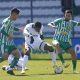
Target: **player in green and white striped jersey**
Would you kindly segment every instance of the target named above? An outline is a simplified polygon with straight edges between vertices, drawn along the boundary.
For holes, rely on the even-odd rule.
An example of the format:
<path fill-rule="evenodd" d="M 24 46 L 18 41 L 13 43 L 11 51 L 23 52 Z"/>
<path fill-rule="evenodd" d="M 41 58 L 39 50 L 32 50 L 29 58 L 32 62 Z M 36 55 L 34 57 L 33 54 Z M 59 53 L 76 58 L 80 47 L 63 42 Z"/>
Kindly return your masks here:
<path fill-rule="evenodd" d="M 65 13 L 64 18 L 61 18 L 57 19 L 54 21 L 48 24 L 50 26 L 55 28 L 55 33 L 53 39 L 54 39 L 53 42 L 52 42 L 55 47 L 57 52 L 59 56 L 61 61 L 62 61 L 63 65 L 65 63 L 61 53 L 62 53 L 62 50 L 61 49 L 65 50 L 65 51 L 70 53 L 71 55 L 73 66 L 73 72 L 76 73 L 77 73 L 76 68 L 76 64 L 77 64 L 75 51 L 73 49 L 71 43 L 70 45 L 71 38 L 71 34 L 73 27 L 78 26 L 80 26 L 80 23 L 72 20 L 72 11 L 68 10 L 66 10 Z"/>
<path fill-rule="evenodd" d="M 16 65 L 18 61 L 20 56 L 18 50 L 15 45 L 13 41 L 13 33 L 14 29 L 16 31 L 21 31 L 17 28 L 15 28 L 13 24 L 16 19 L 18 18 L 20 11 L 16 8 L 15 8 L 11 10 L 11 13 L 9 17 L 3 20 L 1 30 L 1 35 L 2 43 L 1 48 L 2 46 L 2 51 L 5 52 L 4 49 L 8 50 L 7 51 L 7 53 L 14 55 L 14 58 L 11 64 L 10 63 L 10 67 L 7 69 L 7 73 L 10 74 L 14 75 L 12 68 Z"/>
<path fill-rule="evenodd" d="M 14 27 L 13 23 L 14 25 L 13 20 L 9 19 L 11 18 L 9 17 L 5 19 L 4 19 L 2 23 L 1 32 L 1 39 L 2 45 L 1 46 L 2 50 L 2 54 L 6 53 L 5 52 L 6 45 L 13 45 L 13 39 L 12 41 L 13 35 L 14 30 L 18 31 L 18 29 Z M 10 36 L 10 39 L 7 38 Z"/>

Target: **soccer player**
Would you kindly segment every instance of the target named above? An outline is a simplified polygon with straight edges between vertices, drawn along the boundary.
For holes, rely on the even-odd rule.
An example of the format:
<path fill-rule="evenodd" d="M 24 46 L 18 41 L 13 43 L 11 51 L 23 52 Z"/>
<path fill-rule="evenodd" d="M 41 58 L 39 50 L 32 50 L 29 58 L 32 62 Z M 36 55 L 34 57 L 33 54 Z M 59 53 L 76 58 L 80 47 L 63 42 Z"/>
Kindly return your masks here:
<path fill-rule="evenodd" d="M 7 70 L 7 73 L 13 75 L 14 75 L 13 69 L 12 68 L 16 65 L 18 61 L 20 56 L 17 48 L 14 43 L 13 38 L 13 34 L 14 30 L 17 31 L 21 31 L 21 30 L 15 27 L 14 27 L 13 23 L 14 25 L 14 21 L 16 21 L 16 20 L 19 16 L 20 11 L 18 10 L 20 9 L 14 8 L 11 10 L 10 16 L 3 20 L 1 30 L 2 46 L 1 44 L 1 46 L 4 54 L 5 52 L 4 50 L 6 49 L 6 51 L 8 54 L 12 54 L 14 57 L 14 58 Z"/>
<path fill-rule="evenodd" d="M 43 26 L 40 22 L 36 22 L 34 23 L 30 23 L 25 26 L 23 33 L 25 37 L 25 47 L 26 51 L 24 57 L 23 56 L 22 70 L 21 72 L 22 74 L 25 73 L 25 66 L 28 62 L 28 57 L 31 52 L 32 49 L 36 49 L 45 50 L 49 51 L 51 54 L 52 60 L 55 66 L 56 66 L 56 55 L 53 48 L 50 44 L 47 43 L 42 40 L 43 38 L 42 34 Z"/>
<path fill-rule="evenodd" d="M 14 66 L 13 69 L 18 70 L 22 70 L 23 57 L 25 52 L 25 45 L 23 44 L 22 43 L 20 47 L 18 47 L 20 53 L 20 57 L 18 62 L 17 65 Z M 13 62 L 14 57 L 11 53 L 8 57 L 8 63 L 11 64 L 12 60 Z M 5 69 L 9 66 L 5 65 L 1 68 L 4 70 L 7 70 Z M 28 70 L 27 66 L 26 68 L 25 66 L 25 70 Z"/>
<path fill-rule="evenodd" d="M 20 56 L 18 63 L 13 67 L 13 70 L 22 70 L 23 57 L 24 56 Z M 11 64 L 12 60 L 13 62 L 14 57 L 11 53 L 8 58 L 8 64 Z M 9 65 L 5 65 L 1 68 L 4 70 L 6 70 L 8 66 Z M 25 70 L 28 70 L 27 66 L 26 68 L 25 66 Z"/>
<path fill-rule="evenodd" d="M 62 49 L 71 54 L 72 61 L 73 67 L 73 73 L 78 73 L 76 70 L 77 60 L 76 55 L 74 49 L 73 50 L 71 43 L 70 45 L 71 38 L 71 34 L 73 27 L 78 26 L 80 26 L 80 23 L 72 20 L 72 11 L 70 10 L 66 10 L 64 16 L 64 18 L 61 18 L 57 19 L 54 21 L 48 24 L 49 26 L 54 27 L 55 27 L 55 33 L 53 38 L 54 40 L 52 42 L 56 49 L 60 59 L 62 62 L 63 64 L 64 62 L 64 60 L 61 54 L 62 53 L 61 49 Z"/>

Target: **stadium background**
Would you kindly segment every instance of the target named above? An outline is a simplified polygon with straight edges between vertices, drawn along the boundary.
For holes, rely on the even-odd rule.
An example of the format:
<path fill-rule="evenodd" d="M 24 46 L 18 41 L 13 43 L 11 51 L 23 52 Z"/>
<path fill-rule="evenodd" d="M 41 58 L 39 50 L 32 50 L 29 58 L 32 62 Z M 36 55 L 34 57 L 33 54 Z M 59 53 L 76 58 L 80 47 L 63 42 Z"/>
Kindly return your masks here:
<path fill-rule="evenodd" d="M 48 27 L 47 24 L 48 23 L 58 18 L 59 18 L 63 17 L 64 13 L 64 10 L 69 9 L 71 9 L 73 12 L 73 19 L 77 21 L 80 21 L 80 10 L 79 12 L 80 4 L 80 0 L 0 0 L 0 25 L 1 27 L 1 23 L 3 19 L 9 16 L 10 10 L 14 7 L 16 7 L 20 9 L 21 11 L 20 18 L 15 22 L 15 26 L 21 28 L 19 27 L 23 27 L 29 22 L 34 22 L 38 21 L 42 22 L 42 23 L 44 26 L 44 31 L 43 29 L 45 39 L 46 41 L 51 43 L 52 37 L 54 33 L 54 29 Z M 75 50 L 78 54 L 78 58 L 80 58 L 80 38 L 79 40 L 80 36 L 80 27 L 76 27 L 75 29 L 74 27 L 72 34 L 73 32 L 72 36 L 73 46 L 75 49 Z M 45 52 L 37 50 L 35 50 L 35 52 L 34 50 L 32 54 L 31 52 L 30 59 L 50 59 L 50 57 L 49 53 L 45 51 Z M 14 32 L 14 40 L 16 44 L 16 46 L 17 44 L 19 48 L 24 41 L 24 37 L 23 37 L 22 33 L 16 32 Z M 64 55 L 65 59 L 69 59 L 70 58 L 69 54 L 68 57 L 65 53 Z"/>

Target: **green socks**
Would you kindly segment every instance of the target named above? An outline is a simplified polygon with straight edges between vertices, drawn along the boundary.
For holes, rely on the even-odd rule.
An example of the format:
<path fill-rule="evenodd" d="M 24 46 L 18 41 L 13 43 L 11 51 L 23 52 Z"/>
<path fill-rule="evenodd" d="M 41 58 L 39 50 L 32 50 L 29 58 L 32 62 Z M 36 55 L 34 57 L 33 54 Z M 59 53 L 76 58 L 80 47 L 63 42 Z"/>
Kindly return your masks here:
<path fill-rule="evenodd" d="M 62 64 L 66 62 L 64 60 L 62 54 L 63 53 L 58 53 L 58 57 L 59 57 L 62 63 Z"/>
<path fill-rule="evenodd" d="M 10 67 L 12 68 L 17 65 L 19 58 L 14 57 L 13 61 L 11 62 Z"/>
<path fill-rule="evenodd" d="M 72 60 L 73 67 L 73 71 L 76 70 L 76 66 L 77 62 L 76 60 Z"/>

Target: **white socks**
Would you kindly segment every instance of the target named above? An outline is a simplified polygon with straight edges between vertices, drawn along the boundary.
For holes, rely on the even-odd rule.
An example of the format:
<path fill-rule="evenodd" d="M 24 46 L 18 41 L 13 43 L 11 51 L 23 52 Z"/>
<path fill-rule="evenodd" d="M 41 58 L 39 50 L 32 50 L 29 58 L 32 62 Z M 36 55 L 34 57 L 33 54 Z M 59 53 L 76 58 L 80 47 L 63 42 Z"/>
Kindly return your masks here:
<path fill-rule="evenodd" d="M 51 58 L 54 64 L 55 66 L 56 64 L 56 53 L 54 52 L 50 52 Z"/>
<path fill-rule="evenodd" d="M 22 65 L 22 71 L 24 71 L 27 63 L 28 61 L 28 56 L 26 55 L 24 55 Z"/>
<path fill-rule="evenodd" d="M 11 53 L 8 57 L 8 63 L 11 64 L 12 60 L 13 62 L 14 57 Z"/>

